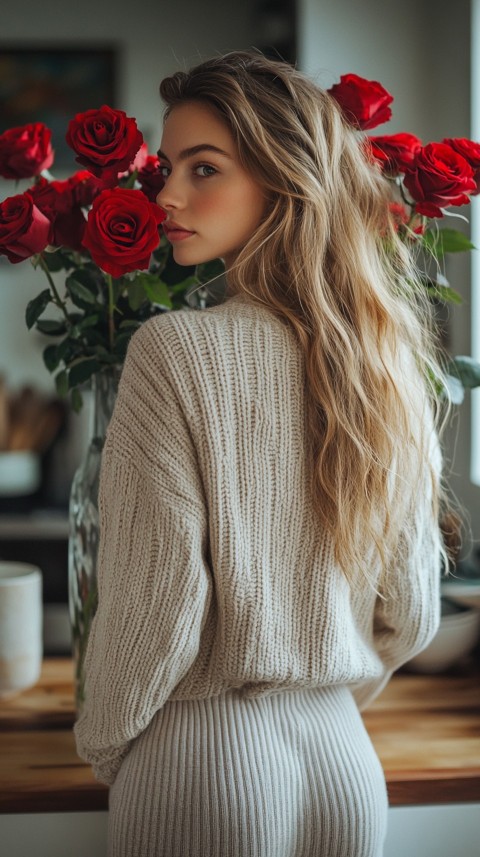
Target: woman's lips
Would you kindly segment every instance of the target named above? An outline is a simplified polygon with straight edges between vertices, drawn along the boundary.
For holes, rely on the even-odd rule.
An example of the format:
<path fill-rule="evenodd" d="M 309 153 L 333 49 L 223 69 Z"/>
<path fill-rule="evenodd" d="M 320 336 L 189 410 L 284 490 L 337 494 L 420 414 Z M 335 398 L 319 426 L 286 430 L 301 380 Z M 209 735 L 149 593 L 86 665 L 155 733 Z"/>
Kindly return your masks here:
<path fill-rule="evenodd" d="M 182 228 L 176 227 L 169 227 L 164 224 L 163 226 L 167 239 L 172 242 L 176 241 L 180 241 L 185 239 L 195 234 L 194 232 L 186 230 Z"/>

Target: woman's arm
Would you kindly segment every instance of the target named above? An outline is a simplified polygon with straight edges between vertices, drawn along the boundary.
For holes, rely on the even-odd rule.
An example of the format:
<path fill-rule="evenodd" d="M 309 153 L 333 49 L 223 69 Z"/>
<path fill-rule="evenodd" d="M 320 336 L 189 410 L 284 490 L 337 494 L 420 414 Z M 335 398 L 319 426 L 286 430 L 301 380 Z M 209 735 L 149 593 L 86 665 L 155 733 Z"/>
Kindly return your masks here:
<path fill-rule="evenodd" d="M 86 657 L 86 701 L 74 729 L 79 755 L 92 765 L 96 778 L 111 785 L 132 740 L 142 732 L 193 663 L 199 649 L 200 635 L 213 591 L 206 557 L 207 521 L 195 453 L 187 424 L 169 376 L 169 360 L 158 338 L 161 325 L 152 332 L 152 324 L 146 323 L 131 340 L 103 453 L 99 497 L 100 537 L 98 560 L 99 603 L 90 634 Z"/>

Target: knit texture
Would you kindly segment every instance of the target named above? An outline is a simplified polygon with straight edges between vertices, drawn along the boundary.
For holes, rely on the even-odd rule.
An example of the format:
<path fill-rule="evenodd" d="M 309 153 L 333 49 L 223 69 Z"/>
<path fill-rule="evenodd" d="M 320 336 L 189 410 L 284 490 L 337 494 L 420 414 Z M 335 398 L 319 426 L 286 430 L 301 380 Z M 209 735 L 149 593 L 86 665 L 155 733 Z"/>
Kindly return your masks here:
<path fill-rule="evenodd" d="M 75 727 L 78 753 L 91 764 L 98 780 L 112 784 L 131 743 L 145 729 L 167 700 L 193 700 L 220 695 L 227 688 L 239 688 L 245 697 L 329 685 L 349 685 L 362 709 L 380 692 L 394 670 L 425 647 L 437 631 L 440 608 L 440 535 L 430 516 L 428 491 L 420 492 L 409 549 L 399 552 L 394 598 L 381 599 L 367 586 L 353 591 L 333 560 L 333 551 L 312 507 L 310 471 L 305 453 L 304 359 L 292 328 L 267 309 L 238 294 L 217 306 L 202 310 L 185 309 L 156 316 L 143 324 L 130 343 L 102 458 L 99 498 L 100 536 L 98 563 L 99 601 L 86 653 L 86 701 Z"/>
<path fill-rule="evenodd" d="M 108 857 L 382 857 L 386 828 L 388 801 L 384 773 L 351 694 L 345 686 L 329 686 L 245 697 L 233 689 L 215 697 L 166 703 L 131 747 L 109 793 L 108 836 Z"/>

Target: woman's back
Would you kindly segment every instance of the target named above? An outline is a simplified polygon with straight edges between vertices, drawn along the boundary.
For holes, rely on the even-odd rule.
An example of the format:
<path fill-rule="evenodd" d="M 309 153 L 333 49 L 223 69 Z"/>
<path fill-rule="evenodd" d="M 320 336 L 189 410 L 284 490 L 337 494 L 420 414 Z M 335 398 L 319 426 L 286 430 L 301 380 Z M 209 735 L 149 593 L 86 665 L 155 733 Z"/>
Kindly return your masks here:
<path fill-rule="evenodd" d="M 178 264 L 195 265 L 219 255 L 225 260 L 229 299 L 215 308 L 164 313 L 147 321 L 131 340 L 103 453 L 100 492 L 99 600 L 86 655 L 86 702 L 75 728 L 78 750 L 101 780 L 111 784 L 109 852 L 116 857 L 320 857 L 380 857 L 386 822 L 386 788 L 381 768 L 359 714 L 398 667 L 428 643 L 438 625 L 441 540 L 436 518 L 440 473 L 421 360 L 433 367 L 429 339 L 406 286 L 412 267 L 389 219 L 384 185 L 332 98 L 295 70 L 253 54 L 235 52 L 163 81 L 161 91 L 168 105 L 159 159 L 165 183 L 156 200 L 165 210 L 164 228 Z"/>

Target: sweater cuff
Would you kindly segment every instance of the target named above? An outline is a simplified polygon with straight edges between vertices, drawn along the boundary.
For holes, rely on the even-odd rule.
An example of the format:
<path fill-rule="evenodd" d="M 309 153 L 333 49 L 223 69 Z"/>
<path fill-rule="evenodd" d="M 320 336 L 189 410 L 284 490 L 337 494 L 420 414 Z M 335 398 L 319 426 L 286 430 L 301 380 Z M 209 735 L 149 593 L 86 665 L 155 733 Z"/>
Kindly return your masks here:
<path fill-rule="evenodd" d="M 110 786 L 113 785 L 119 770 L 124 759 L 130 750 L 131 742 L 120 746 L 102 750 L 96 750 L 89 747 L 88 750 L 82 746 L 82 742 L 77 730 L 77 724 L 74 725 L 74 733 L 76 742 L 77 754 L 86 762 L 91 765 L 95 777 L 98 781 Z"/>
<path fill-rule="evenodd" d="M 388 683 L 393 674 L 394 670 L 387 670 L 380 677 L 356 684 L 350 687 L 353 696 L 359 711 L 363 711 L 371 705 L 371 704 L 380 694 Z"/>

